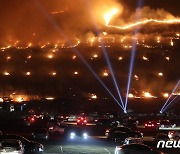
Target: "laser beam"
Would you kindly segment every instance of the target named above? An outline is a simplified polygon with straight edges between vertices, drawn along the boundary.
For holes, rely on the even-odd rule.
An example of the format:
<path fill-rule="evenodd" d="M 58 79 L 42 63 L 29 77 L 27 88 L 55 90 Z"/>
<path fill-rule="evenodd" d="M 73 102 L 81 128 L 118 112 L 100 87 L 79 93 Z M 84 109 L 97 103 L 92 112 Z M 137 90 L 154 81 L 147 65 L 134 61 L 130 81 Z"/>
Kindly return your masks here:
<path fill-rule="evenodd" d="M 179 97 L 179 95 L 176 96 L 176 97 L 175 96 L 173 100 L 170 101 L 170 103 L 164 108 L 163 112 L 165 112 L 170 106 L 173 105 L 173 103 L 177 102 L 179 99 L 177 99 Z M 176 99 L 177 99 L 177 100 Z M 176 100 L 176 101 L 175 100 Z M 174 101 L 175 101 L 175 102 Z"/>
<path fill-rule="evenodd" d="M 168 103 L 173 94 L 176 90 L 178 87 L 180 83 L 180 79 L 175 86 L 172 92 L 166 101 L 162 108 L 161 107 L 160 113 L 163 113 L 163 111 L 165 107 Z"/>
<path fill-rule="evenodd" d="M 137 48 L 136 42 L 137 41 L 133 40 L 133 47 L 131 53 L 130 63 L 129 72 L 128 78 L 127 89 L 126 93 L 125 106 L 125 112 L 127 112 L 128 98 L 130 88 L 132 77 L 134 62 L 136 51 L 136 46 Z M 134 34 L 136 38 L 138 31 L 138 25 L 136 25 L 136 28 Z M 139 12 L 137 16 L 137 21 L 140 19 L 141 13 Z M 142 0 L 140 0 L 138 3 L 138 6 L 139 8 L 142 4 Z"/>
<path fill-rule="evenodd" d="M 104 56 L 107 64 L 110 71 L 111 76 L 116 90 L 118 94 L 120 101 L 122 105 L 124 111 L 124 104 L 122 98 L 122 96 L 120 92 L 119 87 L 117 83 L 117 81 L 112 67 L 108 54 L 103 42 L 99 42 L 101 43 L 101 46 L 103 53 Z M 109 16 L 107 13 L 106 18 L 107 16 L 110 22 L 111 17 L 118 12 L 118 9 L 113 9 L 112 11 L 112 15 Z M 98 37 L 100 33 L 98 29 L 96 24 L 95 19 L 92 20 L 95 22 L 93 22 L 95 26 L 96 30 L 96 32 L 98 35 Z M 92 18 L 93 16 L 93 14 L 92 16 L 91 11 L 89 11 L 89 12 L 91 16 Z M 87 1 L 88 6 L 90 6 L 90 3 Z M 90 8 L 89 10 L 91 10 Z"/>
<path fill-rule="evenodd" d="M 119 106 L 123 109 L 122 105 L 119 103 L 119 102 L 111 92 L 100 78 L 88 63 L 80 53 L 77 49 L 73 48 L 73 49 L 85 65 L 90 71 L 94 76 L 100 83 L 110 95 Z M 65 37 L 64 38 L 68 43 L 68 44 L 72 45 L 71 41 L 66 37 L 66 36 L 60 29 L 54 21 L 48 14 L 42 6 L 38 1 L 35 1 L 36 3 L 41 9 L 44 14 L 48 19 L 55 27 L 61 36 Z"/>

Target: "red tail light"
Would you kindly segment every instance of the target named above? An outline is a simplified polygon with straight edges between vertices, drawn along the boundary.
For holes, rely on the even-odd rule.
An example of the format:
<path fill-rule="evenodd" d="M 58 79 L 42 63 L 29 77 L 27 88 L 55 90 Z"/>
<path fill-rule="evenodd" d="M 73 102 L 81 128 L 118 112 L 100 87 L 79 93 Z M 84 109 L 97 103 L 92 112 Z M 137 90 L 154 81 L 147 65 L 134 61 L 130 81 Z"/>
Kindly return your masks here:
<path fill-rule="evenodd" d="M 77 120 L 77 122 L 80 122 L 80 120 Z"/>
<path fill-rule="evenodd" d="M 81 116 L 81 120 L 84 120 L 83 116 L 82 118 Z"/>
<path fill-rule="evenodd" d="M 36 121 L 35 120 L 35 118 L 33 117 L 29 120 L 32 122 Z"/>
<path fill-rule="evenodd" d="M 147 126 L 147 124 L 144 125 Z"/>
<path fill-rule="evenodd" d="M 84 120 L 84 123 L 87 123 L 87 120 Z"/>
<path fill-rule="evenodd" d="M 154 124 L 152 124 L 152 127 L 154 127 Z"/>

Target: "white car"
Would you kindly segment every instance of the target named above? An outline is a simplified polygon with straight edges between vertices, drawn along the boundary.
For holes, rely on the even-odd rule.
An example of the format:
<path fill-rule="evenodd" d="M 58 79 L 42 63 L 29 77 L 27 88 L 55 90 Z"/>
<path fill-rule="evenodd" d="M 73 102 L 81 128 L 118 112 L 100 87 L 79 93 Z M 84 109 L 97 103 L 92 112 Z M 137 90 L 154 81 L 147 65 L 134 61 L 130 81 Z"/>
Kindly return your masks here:
<path fill-rule="evenodd" d="M 50 134 L 59 135 L 63 135 L 65 130 L 65 128 L 61 126 L 51 126 L 53 127 L 49 127 L 49 132 Z"/>
<path fill-rule="evenodd" d="M 143 144 L 143 139 L 141 138 L 137 138 L 129 137 L 125 139 L 124 144 L 125 145 L 135 143 L 139 144 Z"/>
<path fill-rule="evenodd" d="M 68 115 L 67 121 L 70 122 L 75 122 L 77 119 L 78 118 L 74 115 L 70 115 L 69 117 Z"/>
<path fill-rule="evenodd" d="M 5 139 L 7 140 L 3 140 L 1 144 L 0 154 L 1 153 L 2 154 L 23 154 L 24 152 L 23 146 L 21 142 L 22 141 L 11 139 Z"/>
<path fill-rule="evenodd" d="M 180 131 L 169 131 L 168 136 L 170 140 L 179 140 L 180 138 Z"/>

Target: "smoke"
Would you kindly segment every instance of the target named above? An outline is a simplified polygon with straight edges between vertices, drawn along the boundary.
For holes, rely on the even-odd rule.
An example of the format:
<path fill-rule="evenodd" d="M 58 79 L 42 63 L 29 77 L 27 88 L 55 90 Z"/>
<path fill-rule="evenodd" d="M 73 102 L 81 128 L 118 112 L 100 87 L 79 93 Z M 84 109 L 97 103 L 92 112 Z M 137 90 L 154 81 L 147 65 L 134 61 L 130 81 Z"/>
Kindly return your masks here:
<path fill-rule="evenodd" d="M 144 8 L 139 8 L 134 12 L 127 8 L 125 4 L 121 5 L 121 1 L 115 0 L 93 0 L 89 1 L 81 0 L 30 0 L 26 1 L 22 0 L 8 0 L 4 1 L 0 1 L 0 17 L 1 21 L 0 28 L 0 42 L 3 43 L 9 44 L 13 43 L 18 40 L 23 44 L 24 43 L 26 44 L 30 42 L 35 43 L 33 44 L 52 42 L 52 43 L 60 41 L 64 39 L 58 31 L 60 30 L 70 39 L 81 38 L 85 38 L 89 35 L 92 37 L 96 28 L 107 31 L 110 30 L 105 26 L 105 22 L 103 17 L 104 13 L 108 12 L 113 8 L 118 8 L 118 12 L 113 18 L 110 24 L 122 26 L 130 23 L 134 23 L 136 16 L 139 11 L 141 12 L 141 20 L 148 19 L 171 19 L 176 18 L 170 13 L 169 13 L 163 9 L 152 9 L 148 6 L 142 7 Z M 150 30 L 148 27 L 148 31 Z"/>

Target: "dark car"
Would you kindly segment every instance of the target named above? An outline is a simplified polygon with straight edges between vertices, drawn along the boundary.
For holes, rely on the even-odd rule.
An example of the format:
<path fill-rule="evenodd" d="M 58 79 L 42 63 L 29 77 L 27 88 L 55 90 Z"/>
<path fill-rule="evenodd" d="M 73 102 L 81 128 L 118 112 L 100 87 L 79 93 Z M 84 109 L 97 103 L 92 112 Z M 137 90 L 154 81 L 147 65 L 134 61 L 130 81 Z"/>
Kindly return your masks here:
<path fill-rule="evenodd" d="M 139 124 L 138 120 L 134 119 L 128 119 L 124 121 L 123 125 L 126 127 L 133 128 L 137 128 L 138 122 Z"/>
<path fill-rule="evenodd" d="M 32 134 L 33 138 L 38 139 L 46 139 L 46 141 L 49 137 L 49 133 L 47 129 L 43 128 L 39 129 L 35 129 L 35 130 Z"/>
<path fill-rule="evenodd" d="M 168 136 L 168 134 L 163 133 L 159 133 L 155 136 L 154 141 L 154 142 L 163 141 L 161 140 L 166 141 L 170 140 Z"/>
<path fill-rule="evenodd" d="M 5 135 L 1 135 L 0 138 L 0 142 L 1 142 L 6 139 L 12 139 L 21 141 L 23 145 L 25 153 L 42 153 L 44 150 L 44 146 L 41 144 L 40 143 L 31 141 L 21 136 L 15 135 L 11 135 L 7 134 Z"/>
<path fill-rule="evenodd" d="M 89 133 L 86 129 L 79 127 L 75 128 L 69 128 L 65 130 L 65 137 L 66 135 L 67 139 L 74 140 L 82 140 L 80 141 L 84 140 L 87 140 L 89 137 Z"/>
<path fill-rule="evenodd" d="M 146 145 L 142 144 L 127 144 L 129 145 L 117 146 L 115 150 L 115 154 L 165 154 L 161 152 L 156 150 L 157 149 L 154 149 Z"/>
<path fill-rule="evenodd" d="M 98 119 L 94 122 L 96 122 L 96 126 L 110 127 L 117 127 L 118 126 L 118 122 L 111 119 Z"/>
<path fill-rule="evenodd" d="M 142 133 L 138 131 L 134 131 L 127 127 L 122 127 L 124 126 L 120 127 L 115 127 L 111 129 L 107 129 L 105 133 L 105 134 L 107 137 L 108 138 L 115 132 L 124 132 L 128 134 L 128 137 L 132 137 L 139 138 L 143 137 L 143 134 Z"/>
<path fill-rule="evenodd" d="M 125 132 L 116 131 L 114 132 L 109 136 L 108 135 L 108 140 L 113 141 L 111 142 L 123 144 L 126 138 L 127 138 L 130 136 Z"/>

